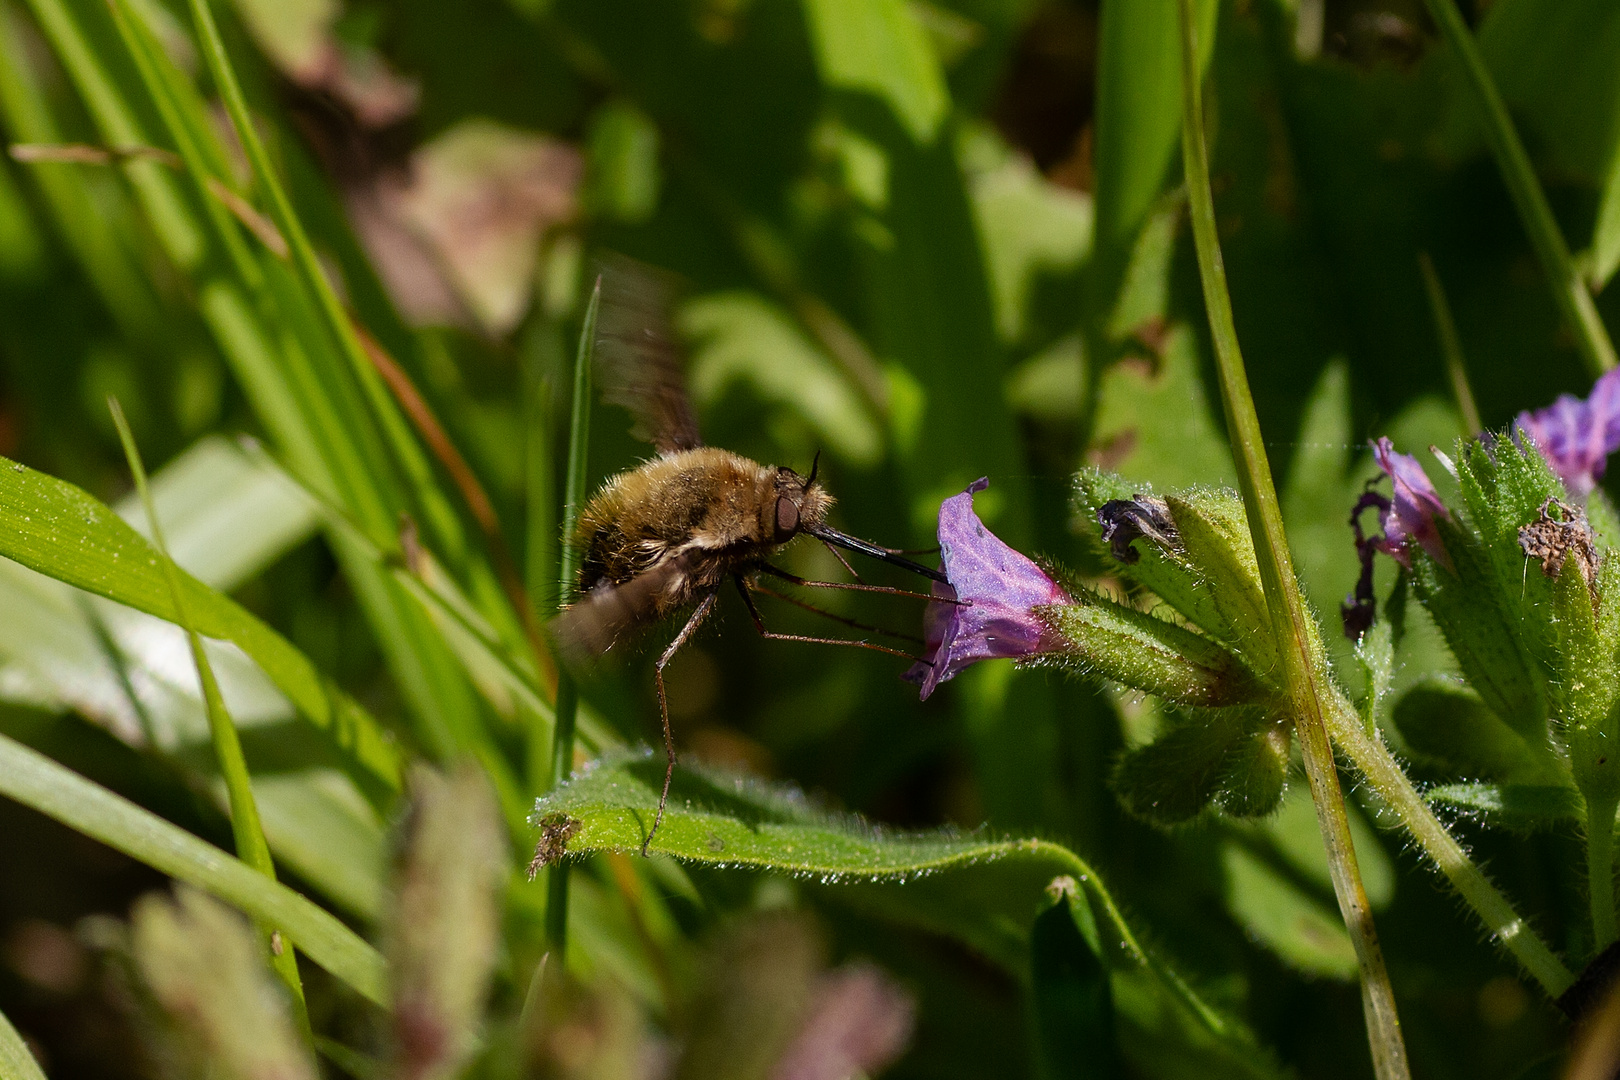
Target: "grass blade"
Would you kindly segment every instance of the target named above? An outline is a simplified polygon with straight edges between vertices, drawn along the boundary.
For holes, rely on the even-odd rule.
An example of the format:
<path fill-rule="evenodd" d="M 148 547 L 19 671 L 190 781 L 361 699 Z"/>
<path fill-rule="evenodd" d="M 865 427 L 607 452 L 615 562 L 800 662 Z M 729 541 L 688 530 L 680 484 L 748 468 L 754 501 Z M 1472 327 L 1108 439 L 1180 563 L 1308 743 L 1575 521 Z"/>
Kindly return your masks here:
<path fill-rule="evenodd" d="M 4 1014 L 0 1012 L 0 1075 L 9 1080 L 45 1080 L 45 1075 L 22 1038 Z"/>
<path fill-rule="evenodd" d="M 1485 431 L 1468 380 L 1465 359 L 1462 351 L 1461 342 L 1444 288 L 1431 259 L 1426 251 L 1419 253 L 1419 261 L 1449 382 L 1464 426 L 1461 437 L 1470 438 Z"/>
<path fill-rule="evenodd" d="M 269 201 L 271 217 L 288 246 L 298 282 L 314 305 L 354 376 L 390 453 L 409 481 L 429 528 L 447 550 L 460 551 L 463 543 L 459 521 L 433 477 L 432 468 L 420 444 L 415 440 L 368 356 L 357 329 L 326 276 L 310 240 L 270 162 L 207 2 L 194 0 L 190 7 L 201 49 L 258 184 Z"/>
<path fill-rule="evenodd" d="M 231 824 L 238 857 L 272 881 L 276 879 L 276 871 L 262 827 L 245 758 L 236 726 L 227 708 L 203 644 L 190 619 L 182 593 L 178 568 L 170 556 L 148 483 L 145 467 L 125 416 L 115 397 L 108 402 L 140 500 L 143 504 L 180 627 L 186 632 L 201 689 L 210 733 L 227 791 Z M 295 1019 L 306 1040 L 312 1037 L 294 948 L 269 948 L 270 961 L 291 995 Z M 261 933 L 268 945 L 276 928 L 261 925 Z"/>
<path fill-rule="evenodd" d="M 155 549 L 112 510 L 73 485 L 0 459 L 0 555 L 55 579 L 172 622 L 180 621 Z M 290 643 L 227 597 L 185 574 L 180 575 L 181 592 L 195 630 L 204 636 L 233 642 L 252 658 L 306 718 L 330 737 L 349 765 L 352 776 L 370 796 L 385 798 L 401 784 L 399 750 L 375 719 L 326 678 Z"/>
<path fill-rule="evenodd" d="M 374 1003 L 387 1005 L 385 966 L 379 953 L 330 913 L 216 847 L 8 737 L 0 736 L 0 793 L 168 875 L 203 889 L 261 922 L 277 926 L 316 963 Z"/>
<path fill-rule="evenodd" d="M 595 332 L 601 297 L 601 280 L 598 276 L 583 319 L 573 373 L 569 445 L 562 517 L 562 540 L 559 558 L 559 605 L 570 595 L 577 577 L 580 552 L 573 542 L 580 509 L 586 497 L 587 464 Z M 549 790 L 554 791 L 572 774 L 575 725 L 579 702 L 578 689 L 572 674 L 559 664 Z M 566 951 L 568 865 L 559 863 L 548 870 L 546 925 L 548 940 L 561 957 Z"/>
<path fill-rule="evenodd" d="M 1572 260 L 1567 245 L 1520 138 L 1481 53 L 1454 0 L 1425 0 L 1425 5 L 1458 60 L 1476 99 L 1477 115 L 1522 222 L 1551 285 L 1560 313 L 1575 335 L 1577 346 L 1591 374 L 1595 377 L 1617 366 L 1616 350 L 1596 308 L 1584 278 Z"/>
<path fill-rule="evenodd" d="M 1204 132 L 1193 0 L 1179 0 L 1181 27 L 1184 168 L 1204 298 L 1210 324 L 1229 435 L 1272 626 L 1280 650 L 1284 677 L 1341 914 L 1355 946 L 1362 976 L 1363 1000 L 1375 1070 L 1380 1079 L 1410 1076 L 1394 998 L 1359 870 L 1333 755 L 1324 704 L 1331 692 L 1324 664 L 1313 653 L 1307 613 L 1292 566 L 1279 503 L 1239 347 L 1219 244 Z"/>

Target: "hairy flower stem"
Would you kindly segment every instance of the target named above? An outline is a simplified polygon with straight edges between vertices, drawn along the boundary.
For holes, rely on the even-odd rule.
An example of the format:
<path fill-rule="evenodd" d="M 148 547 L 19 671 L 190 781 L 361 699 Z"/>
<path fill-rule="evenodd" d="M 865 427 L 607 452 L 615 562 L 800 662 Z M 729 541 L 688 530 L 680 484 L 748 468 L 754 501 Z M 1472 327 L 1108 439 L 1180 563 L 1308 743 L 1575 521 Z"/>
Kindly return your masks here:
<path fill-rule="evenodd" d="M 1589 797 L 1587 801 L 1587 827 L 1586 834 L 1589 889 L 1595 950 L 1601 951 L 1616 940 L 1617 934 L 1613 883 L 1614 869 L 1614 826 L 1617 803 L 1614 799 L 1595 800 Z"/>
<path fill-rule="evenodd" d="M 1355 708 L 1341 696 L 1335 695 L 1327 716 L 1335 743 L 1378 796 L 1490 931 L 1554 1000 L 1574 983 L 1574 976 L 1469 857 L 1417 791 L 1380 738 L 1368 734 Z"/>
<path fill-rule="evenodd" d="M 1327 855 L 1330 874 L 1342 916 L 1354 946 L 1360 968 L 1364 1010 L 1375 1073 L 1382 1080 L 1403 1080 L 1410 1075 L 1394 997 L 1359 871 L 1326 723 L 1324 702 L 1333 696 L 1323 663 L 1313 653 L 1310 623 L 1296 580 L 1282 524 L 1280 508 L 1239 346 L 1216 228 L 1207 154 L 1203 133 L 1202 98 L 1192 0 L 1179 0 L 1181 28 L 1184 172 L 1199 266 L 1229 434 L 1274 635 L 1278 642 L 1284 682 Z"/>

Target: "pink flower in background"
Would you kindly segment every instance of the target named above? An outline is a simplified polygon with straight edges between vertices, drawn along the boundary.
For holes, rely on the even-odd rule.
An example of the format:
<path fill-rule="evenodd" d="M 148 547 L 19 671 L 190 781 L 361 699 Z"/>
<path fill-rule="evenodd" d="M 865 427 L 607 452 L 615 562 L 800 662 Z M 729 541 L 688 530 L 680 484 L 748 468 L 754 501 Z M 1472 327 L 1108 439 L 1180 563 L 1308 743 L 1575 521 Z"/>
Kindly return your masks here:
<path fill-rule="evenodd" d="M 1581 399 L 1568 394 L 1560 395 L 1551 405 L 1539 410 L 1520 413 L 1515 422 L 1516 430 L 1534 443 L 1564 483 L 1571 496 L 1580 499 L 1589 494 L 1604 473 L 1608 457 L 1620 446 L 1620 368 L 1597 378 L 1587 399 Z"/>

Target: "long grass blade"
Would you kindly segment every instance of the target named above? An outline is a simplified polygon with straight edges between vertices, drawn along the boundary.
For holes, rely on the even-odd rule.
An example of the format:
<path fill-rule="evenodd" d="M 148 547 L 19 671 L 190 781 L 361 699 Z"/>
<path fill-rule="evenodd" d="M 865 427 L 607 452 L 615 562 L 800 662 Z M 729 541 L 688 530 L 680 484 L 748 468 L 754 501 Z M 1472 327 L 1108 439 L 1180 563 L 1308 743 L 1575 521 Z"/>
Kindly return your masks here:
<path fill-rule="evenodd" d="M 1616 350 L 1595 305 L 1583 274 L 1576 266 L 1522 142 L 1476 42 L 1453 0 L 1425 0 L 1426 6 L 1458 60 L 1475 97 L 1478 116 L 1498 166 L 1550 284 L 1560 312 L 1575 335 L 1577 346 L 1591 374 L 1595 377 L 1617 366 Z"/>
<path fill-rule="evenodd" d="M 390 452 L 409 481 L 428 526 L 447 550 L 460 552 L 463 542 L 459 521 L 436 482 L 426 454 L 412 434 L 368 356 L 355 325 L 322 268 L 311 241 L 271 163 L 207 2 L 195 0 L 189 5 L 201 49 L 258 184 L 268 200 L 272 220 L 286 242 L 299 283 L 314 304 L 326 329 L 349 365 Z"/>
<path fill-rule="evenodd" d="M 188 614 L 180 583 L 179 570 L 171 558 L 149 486 L 145 466 L 124 413 L 116 398 L 110 398 L 108 404 L 140 499 L 144 508 L 174 606 L 177 622 L 186 633 L 201 688 L 209 730 L 226 787 L 234 841 L 238 857 L 272 881 L 276 879 L 275 867 L 261 822 L 238 732 L 225 702 L 201 639 Z M 270 945 L 278 931 L 274 927 L 260 925 L 272 965 L 290 993 L 296 1022 L 307 1040 L 312 1037 L 294 948 L 276 948 Z"/>
<path fill-rule="evenodd" d="M 385 966 L 380 954 L 329 912 L 218 848 L 10 738 L 0 734 L 0 793 L 163 873 L 201 888 L 260 922 L 276 926 L 312 960 L 373 1003 L 387 1005 Z"/>
<path fill-rule="evenodd" d="M 586 492 L 593 359 L 597 318 L 601 296 L 601 281 L 598 277 L 585 312 L 574 365 L 569 444 L 562 517 L 562 543 L 559 561 L 559 604 L 569 595 L 578 573 L 579 551 L 572 541 Z M 549 790 L 555 790 L 572 773 L 575 725 L 579 702 L 577 685 L 565 666 L 559 665 Z M 559 863 L 548 870 L 546 924 L 548 940 L 561 958 L 566 950 L 568 887 L 568 863 Z"/>
<path fill-rule="evenodd" d="M 1331 688 L 1317 683 L 1326 674 L 1313 657 L 1308 618 L 1291 562 L 1278 500 L 1237 337 L 1218 238 L 1204 132 L 1193 0 L 1180 0 L 1183 93 L 1183 159 L 1196 248 L 1230 440 L 1272 624 L 1284 667 L 1284 676 L 1341 915 L 1355 945 L 1362 976 L 1363 1000 L 1375 1069 L 1381 1080 L 1410 1076 L 1393 995 L 1356 858 L 1329 737 L 1324 704 Z"/>
<path fill-rule="evenodd" d="M 1449 382 L 1464 425 L 1463 438 L 1471 438 L 1481 433 L 1484 429 L 1467 375 L 1466 365 L 1460 339 L 1444 287 L 1428 253 L 1419 252 L 1419 262 Z"/>
<path fill-rule="evenodd" d="M 0 1076 L 10 1080 L 45 1080 L 45 1075 L 20 1035 L 4 1014 L 0 1012 Z"/>

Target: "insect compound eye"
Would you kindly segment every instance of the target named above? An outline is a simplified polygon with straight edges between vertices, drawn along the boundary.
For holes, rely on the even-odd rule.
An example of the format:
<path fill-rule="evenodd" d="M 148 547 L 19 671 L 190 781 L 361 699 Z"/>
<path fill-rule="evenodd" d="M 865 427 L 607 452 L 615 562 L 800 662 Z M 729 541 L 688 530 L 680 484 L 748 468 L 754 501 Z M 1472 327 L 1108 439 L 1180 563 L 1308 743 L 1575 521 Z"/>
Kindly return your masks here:
<path fill-rule="evenodd" d="M 776 540 L 783 541 L 792 537 L 799 528 L 799 508 L 792 500 L 785 496 L 780 496 L 776 503 Z"/>

